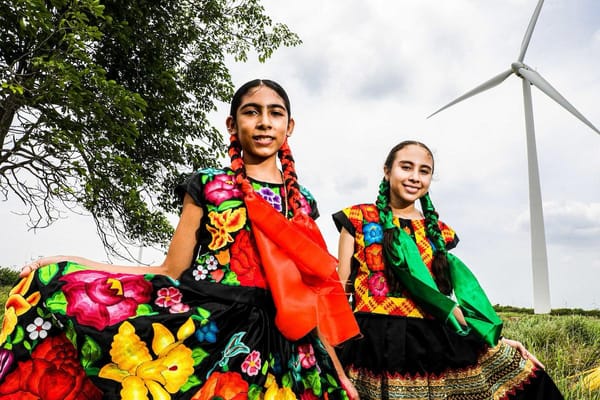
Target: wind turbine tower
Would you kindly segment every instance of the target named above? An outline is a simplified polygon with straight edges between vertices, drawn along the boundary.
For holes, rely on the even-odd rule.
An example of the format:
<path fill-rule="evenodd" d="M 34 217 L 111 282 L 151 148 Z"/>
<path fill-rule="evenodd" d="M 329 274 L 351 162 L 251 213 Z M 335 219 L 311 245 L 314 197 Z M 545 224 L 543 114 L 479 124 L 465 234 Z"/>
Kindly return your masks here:
<path fill-rule="evenodd" d="M 535 137 L 531 91 L 531 85 L 536 87 L 600 135 L 599 130 L 578 111 L 555 89 L 537 72 L 523 62 L 534 29 L 543 4 L 543 0 L 539 0 L 533 14 L 522 42 L 517 61 L 513 62 L 509 69 L 497 75 L 439 109 L 427 117 L 428 118 L 455 104 L 498 85 L 513 74 L 522 79 L 526 133 L 529 185 L 530 223 L 533 287 L 534 313 L 550 313 L 550 297 L 547 256 L 543 212 Z"/>

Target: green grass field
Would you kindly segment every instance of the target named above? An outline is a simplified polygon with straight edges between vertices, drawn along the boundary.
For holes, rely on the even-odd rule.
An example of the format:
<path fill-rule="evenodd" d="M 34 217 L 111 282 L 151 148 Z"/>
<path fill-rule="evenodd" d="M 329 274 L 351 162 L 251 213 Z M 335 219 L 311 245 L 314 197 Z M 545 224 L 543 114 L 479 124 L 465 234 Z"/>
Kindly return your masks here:
<path fill-rule="evenodd" d="M 563 309 L 559 310 L 554 310 L 548 315 L 534 315 L 531 310 L 497 306 L 497 310 L 504 321 L 505 325 L 503 333 L 505 337 L 520 341 L 545 364 L 547 372 L 552 376 L 567 400 L 600 400 L 600 389 L 592 392 L 583 387 L 582 378 L 589 369 L 600 365 L 600 310 L 591 311 Z M 16 271 L 0 268 L 0 303 L 4 305 L 12 285 L 18 278 Z M 4 315 L 4 307 L 0 307 L 0 316 Z"/>

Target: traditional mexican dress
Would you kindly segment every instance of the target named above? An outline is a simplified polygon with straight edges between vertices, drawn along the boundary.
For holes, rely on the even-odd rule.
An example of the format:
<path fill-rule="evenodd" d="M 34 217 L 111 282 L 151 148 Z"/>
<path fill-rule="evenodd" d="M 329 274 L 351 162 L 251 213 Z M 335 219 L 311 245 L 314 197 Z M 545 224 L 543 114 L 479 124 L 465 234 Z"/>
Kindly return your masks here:
<path fill-rule="evenodd" d="M 296 341 L 287 340 L 274 324 L 275 308 L 251 231 L 246 208 L 240 190 L 233 184 L 231 170 L 208 169 L 197 172 L 176 190 L 181 198 L 188 193 L 197 205 L 203 207 L 203 217 L 199 224 L 193 262 L 177 281 L 161 275 L 117 274 L 97 271 L 69 262 L 45 266 L 22 280 L 10 293 L 0 336 L 0 399 L 125 399 L 129 400 L 206 399 L 343 399 L 348 397 L 341 388 L 329 357 L 320 341 L 311 333 Z M 281 213 L 287 209 L 283 185 L 252 181 L 253 189 Z M 318 214 L 316 204 L 309 192 L 303 189 L 303 210 L 315 218 Z"/>
<path fill-rule="evenodd" d="M 562 399 L 562 395 L 545 372 L 520 356 L 519 352 L 502 342 L 493 347 L 473 333 L 461 335 L 444 323 L 428 314 L 411 296 L 405 288 L 391 289 L 385 277 L 382 246 L 383 230 L 380 224 L 378 208 L 373 204 L 362 204 L 346 208 L 332 215 L 338 230 L 345 228 L 354 238 L 354 252 L 351 262 L 350 284 L 354 312 L 364 338 L 346 342 L 338 353 L 350 379 L 355 384 L 362 399 L 470 399 Z M 432 246 L 426 236 L 424 219 L 411 220 L 394 218 L 394 224 L 401 227 L 415 242 L 424 263 L 430 271 L 433 255 Z M 448 250 L 454 248 L 458 242 L 458 237 L 452 229 L 440 221 L 439 226 Z"/>

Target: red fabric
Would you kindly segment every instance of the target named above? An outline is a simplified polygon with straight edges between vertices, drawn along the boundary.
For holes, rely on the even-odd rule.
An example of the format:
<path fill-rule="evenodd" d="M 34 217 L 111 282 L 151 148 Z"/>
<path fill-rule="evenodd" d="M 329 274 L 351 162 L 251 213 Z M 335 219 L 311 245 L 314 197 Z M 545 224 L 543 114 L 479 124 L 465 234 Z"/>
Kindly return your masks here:
<path fill-rule="evenodd" d="M 359 329 L 336 271 L 337 259 L 327 252 L 325 242 L 315 222 L 307 215 L 298 214 L 290 222 L 279 213 L 261 197 L 253 192 L 245 195 L 245 202 L 252 229 L 277 311 L 275 322 L 282 334 L 291 340 L 299 339 L 318 326 L 324 338 L 333 346 L 360 334 Z"/>

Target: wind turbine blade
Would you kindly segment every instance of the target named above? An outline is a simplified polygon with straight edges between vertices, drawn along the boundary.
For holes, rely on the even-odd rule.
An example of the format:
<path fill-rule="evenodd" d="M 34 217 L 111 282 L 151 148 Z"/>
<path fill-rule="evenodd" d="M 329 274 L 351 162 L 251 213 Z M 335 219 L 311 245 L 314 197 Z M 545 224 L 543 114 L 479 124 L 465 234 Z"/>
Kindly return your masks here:
<path fill-rule="evenodd" d="M 459 102 L 498 85 L 501 83 L 509 76 L 513 73 L 513 69 L 509 69 L 499 74 L 456 99 L 439 109 L 427 117 L 427 119 L 447 108 Z"/>
<path fill-rule="evenodd" d="M 522 62 L 524 58 L 532 35 L 543 4 L 544 0 L 539 0 L 531 19 L 524 37 L 522 43 L 520 52 L 518 58 L 518 62 Z"/>
<path fill-rule="evenodd" d="M 539 89 L 576 117 L 600 135 L 600 131 L 573 106 L 554 88 L 538 73 L 536 71 L 524 68 L 519 68 L 519 74 L 523 76 L 528 81 Z"/>

